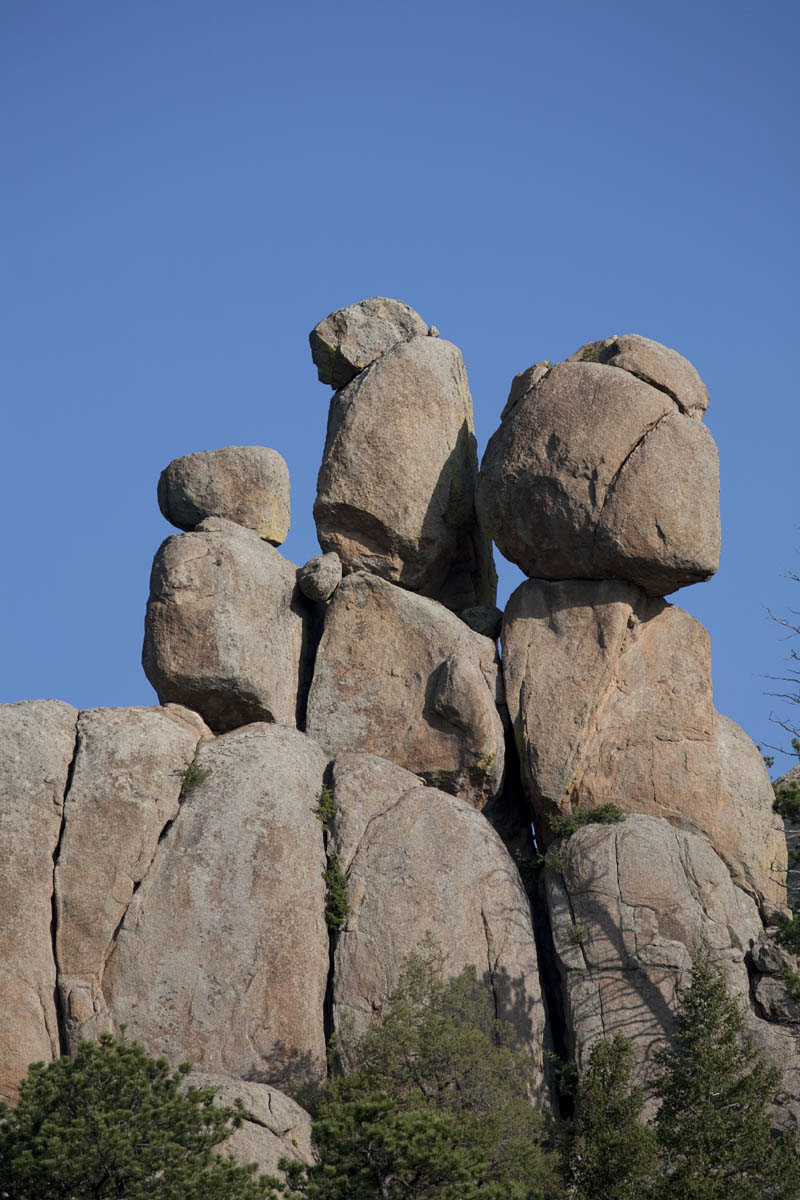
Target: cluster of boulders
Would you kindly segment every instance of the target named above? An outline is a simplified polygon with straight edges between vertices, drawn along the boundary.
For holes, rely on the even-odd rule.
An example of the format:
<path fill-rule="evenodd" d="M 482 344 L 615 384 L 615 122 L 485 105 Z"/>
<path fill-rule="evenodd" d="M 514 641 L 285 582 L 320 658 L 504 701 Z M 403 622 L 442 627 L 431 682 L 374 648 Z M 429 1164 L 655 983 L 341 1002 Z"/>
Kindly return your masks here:
<path fill-rule="evenodd" d="M 723 965 L 759 1042 L 782 1067 L 789 1101 L 781 1120 L 797 1120 L 800 1071 L 780 950 L 768 932 L 786 905 L 786 844 L 758 748 L 713 708 L 708 638 L 700 624 L 662 597 L 715 572 L 720 544 L 716 449 L 701 420 L 709 397 L 695 369 L 676 352 L 631 334 L 590 344 L 557 366 L 540 362 L 517 377 L 479 473 L 470 394 L 461 353 L 404 303 L 375 297 L 329 315 L 310 335 L 314 364 L 334 392 L 314 511 L 322 553 L 299 569 L 280 553 L 290 519 L 288 469 L 274 449 L 239 446 L 189 455 L 167 466 L 157 488 L 161 511 L 178 529 L 155 555 L 142 661 L 162 706 L 78 711 L 57 700 L 0 706 L 1 932 L 0 1094 L 13 1098 L 29 1062 L 73 1050 L 81 1038 L 120 1028 L 172 1061 L 187 1059 L 227 1097 L 242 1094 L 250 1115 L 233 1150 L 273 1171 L 280 1153 L 311 1154 L 307 1116 L 283 1093 L 325 1075 L 327 1042 L 340 1029 L 356 1036 L 383 1006 L 407 957 L 428 931 L 438 939 L 454 972 L 471 964 L 532 1059 L 532 1091 L 547 1099 L 546 1047 L 571 1052 L 581 1065 L 594 1039 L 621 1031 L 633 1039 L 639 1077 L 647 1084 L 654 1050 L 669 1038 L 676 999 L 699 950 Z M 327 928 L 325 874 L 333 854 L 347 881 L 348 913 L 342 929 Z M 490 541 L 529 575 L 500 614 Z M 631 816 L 620 823 L 588 825 L 556 841 L 562 818 L 612 803 Z M 517 869 L 548 851 L 538 890 Z M 323 826 L 318 809 L 324 788 L 333 793 L 334 813 Z"/>

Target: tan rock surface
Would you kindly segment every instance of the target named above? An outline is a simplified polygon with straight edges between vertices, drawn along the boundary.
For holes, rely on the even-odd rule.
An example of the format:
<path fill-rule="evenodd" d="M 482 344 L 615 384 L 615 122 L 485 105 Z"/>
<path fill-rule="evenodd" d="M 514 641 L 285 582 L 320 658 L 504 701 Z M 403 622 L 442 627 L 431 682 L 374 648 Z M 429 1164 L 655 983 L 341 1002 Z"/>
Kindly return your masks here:
<path fill-rule="evenodd" d="M 56 971 L 51 932 L 53 884 L 53 857 L 58 845 L 62 819 L 63 799 L 75 745 L 76 710 L 62 701 L 49 700 L 0 705 L 0 955 L 0 1097 L 13 1101 L 17 1098 L 17 1088 L 31 1061 L 49 1061 L 60 1053 L 55 997 Z"/>
<path fill-rule="evenodd" d="M 457 798 L 421 784 L 412 774 L 373 756 L 353 753 L 340 756 L 334 763 L 334 791 L 338 814 L 333 840 L 348 878 L 350 913 L 335 949 L 333 1000 L 334 1025 L 358 1036 L 397 984 L 404 961 L 429 931 L 443 947 L 453 974 L 470 965 L 491 989 L 499 1015 L 514 1026 L 520 1047 L 530 1052 L 541 1072 L 544 1019 L 530 909 L 517 869 L 500 839 L 483 816 Z"/>
<path fill-rule="evenodd" d="M 308 703 L 307 732 L 333 755 L 349 750 L 365 751 L 389 759 L 481 808 L 499 792 L 504 774 L 504 727 L 497 705 L 503 703 L 499 663 L 494 642 L 477 634 L 443 606 L 360 571 L 345 578 L 328 605 Z"/>
<path fill-rule="evenodd" d="M 286 540 L 290 526 L 290 483 L 287 463 L 277 451 L 263 446 L 228 446 L 217 450 L 204 451 L 176 458 L 162 473 L 158 485 L 158 505 L 166 519 L 182 530 L 193 530 L 207 517 L 219 517 L 253 530 L 262 538 L 278 547 Z"/>
<path fill-rule="evenodd" d="M 568 811 L 578 803 L 592 808 L 612 801 L 626 810 L 664 817 L 675 825 L 708 836 L 739 884 L 773 904 L 785 904 L 786 853 L 780 821 L 773 812 L 770 785 L 758 750 L 737 726 L 713 710 L 709 638 L 701 625 L 685 612 L 621 583 L 573 580 L 562 583 L 532 580 L 521 585 L 510 599 L 504 617 L 503 656 L 507 703 L 521 753 L 524 782 L 544 839 L 548 812 Z"/>
<path fill-rule="evenodd" d="M 389 350 L 332 399 L 326 442 L 314 511 L 319 541 L 324 551 L 337 551 L 346 570 L 366 570 L 457 609 L 495 602 L 496 580 L 489 542 L 477 525 L 474 508 L 477 461 L 472 404 L 463 359 L 454 344 L 434 338 L 416 337 Z"/>
<path fill-rule="evenodd" d="M 653 1075 L 654 1052 L 669 1040 L 680 991 L 689 983 L 692 956 L 703 951 L 723 969 L 730 988 L 747 1012 L 747 1025 L 766 1054 L 784 1071 L 784 1084 L 795 1099 L 783 1115 L 794 1124 L 800 1088 L 800 1054 L 791 1031 L 759 1019 L 749 1008 L 750 985 L 745 957 L 763 931 L 755 902 L 732 883 L 728 870 L 706 841 L 649 816 L 633 815 L 617 826 L 589 825 L 558 845 L 559 868 L 545 871 L 545 887 L 571 1042 L 580 1068 L 584 1066 L 593 1041 L 622 1033 L 633 1042 L 637 1079 L 646 1085 Z"/>
<path fill-rule="evenodd" d="M 309 337 L 313 360 L 318 369 L 318 379 L 337 388 L 343 388 L 359 373 L 397 344 L 428 333 L 427 323 L 411 308 L 402 302 L 382 297 L 372 297 L 331 313 L 313 329 Z"/>
<path fill-rule="evenodd" d="M 197 767 L 210 773 L 185 798 L 125 916 L 103 978 L 104 998 L 117 1026 L 125 1022 L 129 1036 L 173 1060 L 186 1059 L 208 1071 L 283 1086 L 325 1074 L 323 1006 L 328 971 L 329 943 L 324 918 L 324 855 L 321 825 L 314 812 L 327 760 L 317 744 L 295 730 L 276 725 L 254 724 L 199 746 Z"/>
<path fill-rule="evenodd" d="M 254 532 L 218 518 L 208 518 L 193 532 L 167 538 L 156 555 L 151 576 L 143 653 L 143 667 L 161 702 L 176 702 L 197 711 L 215 732 L 223 732 L 253 721 L 273 721 L 288 725 L 296 725 L 299 702 L 307 681 L 306 601 L 296 588 L 296 567 Z"/>
<path fill-rule="evenodd" d="M 106 958 L 112 952 L 115 935 L 133 894 L 152 862 L 161 834 L 177 814 L 186 768 L 192 762 L 199 740 L 212 737 L 197 714 L 174 705 L 163 708 L 104 708 L 79 713 L 75 763 L 64 807 L 64 825 L 55 872 L 56 944 L 59 973 L 58 984 L 68 1050 L 76 1050 L 81 1038 L 94 1037 L 112 1026 L 100 991 Z"/>
<path fill-rule="evenodd" d="M 635 334 L 627 334 L 584 345 L 566 361 L 596 361 L 625 370 L 671 396 L 682 411 L 701 418 L 708 406 L 708 391 L 695 367 L 678 352 L 650 339 Z"/>
<path fill-rule="evenodd" d="M 477 494 L 478 515 L 503 554 L 530 576 L 551 579 L 624 579 L 638 584 L 655 596 L 710 577 L 718 566 L 720 548 L 718 459 L 713 440 L 667 393 L 624 371 L 596 362 L 567 361 L 542 374 L 535 368 L 516 377 L 501 426 L 490 440 L 482 465 Z"/>
<path fill-rule="evenodd" d="M 216 1088 L 215 1102 L 221 1106 L 233 1107 L 237 1098 L 242 1100 L 247 1114 L 241 1127 L 216 1149 L 218 1154 L 230 1153 L 237 1162 L 243 1165 L 255 1162 L 260 1172 L 280 1178 L 284 1178 L 277 1165 L 281 1158 L 295 1159 L 309 1165 L 314 1161 L 311 1137 L 311 1118 L 305 1110 L 288 1096 L 267 1084 L 255 1083 L 219 1075 L 192 1072 L 187 1078 L 188 1084 L 203 1088 L 211 1086 Z"/>

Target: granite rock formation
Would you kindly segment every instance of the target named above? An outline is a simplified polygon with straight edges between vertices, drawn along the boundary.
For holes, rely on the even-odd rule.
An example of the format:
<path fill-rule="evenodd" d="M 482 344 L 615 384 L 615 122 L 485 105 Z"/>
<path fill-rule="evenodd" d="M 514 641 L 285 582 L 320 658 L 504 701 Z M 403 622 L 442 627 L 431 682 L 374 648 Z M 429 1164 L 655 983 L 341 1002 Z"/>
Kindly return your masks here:
<path fill-rule="evenodd" d="M 373 297 L 331 313 L 313 329 L 309 337 L 314 365 L 318 368 L 318 377 L 321 382 L 340 390 L 377 359 L 400 343 L 428 334 L 428 326 L 414 310 L 400 301 L 379 297 Z"/>

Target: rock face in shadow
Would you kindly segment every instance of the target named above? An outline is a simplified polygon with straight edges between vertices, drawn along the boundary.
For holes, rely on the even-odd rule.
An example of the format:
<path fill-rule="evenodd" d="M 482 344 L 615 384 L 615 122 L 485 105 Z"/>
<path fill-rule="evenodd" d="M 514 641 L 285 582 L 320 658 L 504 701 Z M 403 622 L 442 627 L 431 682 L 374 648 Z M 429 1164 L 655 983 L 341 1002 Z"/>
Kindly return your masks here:
<path fill-rule="evenodd" d="M 455 974 L 468 964 L 491 991 L 498 1015 L 514 1027 L 519 1046 L 532 1054 L 541 1078 L 544 1018 L 529 903 L 513 860 L 484 817 L 458 798 L 422 784 L 414 775 L 372 755 L 350 753 L 338 757 L 334 765 L 334 792 L 338 812 L 333 841 L 348 879 L 350 908 L 347 924 L 337 938 L 334 963 L 333 1024 L 351 1036 L 360 1034 L 396 985 L 405 960 L 430 930 L 440 943 Z"/>
<path fill-rule="evenodd" d="M 399 301 L 382 297 L 373 297 L 331 313 L 313 329 L 309 337 L 313 361 L 318 370 L 319 381 L 338 389 L 344 387 L 368 366 L 396 345 L 428 333 L 427 323 L 409 306 Z"/>
<path fill-rule="evenodd" d="M 715 712 L 712 693 L 710 647 L 706 630 L 687 613 L 622 582 L 573 580 L 559 583 L 530 579 L 511 596 L 503 619 L 503 660 L 507 702 L 521 756 L 524 786 L 533 807 L 540 837 L 548 840 L 547 815 L 614 802 L 628 811 L 664 817 L 674 825 L 707 836 L 741 885 L 770 904 L 785 905 L 786 849 L 780 820 L 772 810 L 772 790 L 758 749 L 735 724 Z"/>
<path fill-rule="evenodd" d="M 710 577 L 717 570 L 720 548 L 718 455 L 711 435 L 702 424 L 699 390 L 677 380 L 682 370 L 669 358 L 664 367 L 659 358 L 671 355 L 696 376 L 694 368 L 674 352 L 650 342 L 649 349 L 627 347 L 607 366 L 596 349 L 583 348 L 592 361 L 567 361 L 543 372 L 540 364 L 515 379 L 499 430 L 490 439 L 482 465 L 477 497 L 478 515 L 503 554 L 530 576 L 548 579 L 620 579 L 636 583 L 651 595 L 662 595 Z M 659 381 L 655 385 L 618 366 L 626 358 L 651 364 L 651 378 L 664 377 L 683 399 L 678 403 Z"/>
<path fill-rule="evenodd" d="M 385 757 L 447 791 L 457 793 L 480 809 L 499 794 L 504 774 L 504 726 L 498 707 L 503 701 L 499 662 L 494 642 L 476 633 L 441 605 L 408 592 L 370 574 L 358 572 L 345 577 L 328 606 L 308 701 L 307 732 L 333 755 L 354 749 Z"/>
<path fill-rule="evenodd" d="M 474 507 L 477 461 L 472 404 L 462 357 L 455 345 L 435 338 L 418 336 L 390 348 L 333 397 L 314 513 L 322 550 L 338 552 L 345 571 L 365 570 L 457 609 L 494 604 L 496 581 L 489 541 L 478 526 Z"/>
<path fill-rule="evenodd" d="M 59 991 L 66 1048 L 74 1053 L 81 1039 L 93 1038 L 113 1027 L 102 996 L 104 966 L 134 892 L 151 865 L 160 837 L 177 813 L 187 768 L 193 761 L 199 741 L 213 736 L 196 714 L 174 705 L 163 708 L 110 708 L 84 711 L 78 715 L 75 763 L 64 807 L 63 832 L 55 871 L 56 937 Z"/>
<path fill-rule="evenodd" d="M 207 1071 L 283 1086 L 325 1076 L 323 1006 L 328 970 L 329 945 L 325 920 L 323 831 L 314 811 L 328 759 L 314 742 L 295 730 L 275 725 L 254 724 L 201 745 L 195 760 L 198 771 L 209 773 L 185 797 L 175 819 L 159 843 L 152 866 L 130 902 L 103 976 L 103 996 L 116 1026 L 126 1023 L 128 1035 L 173 1061 L 187 1060 Z"/>
<path fill-rule="evenodd" d="M 253 721 L 271 721 L 294 726 L 308 671 L 308 604 L 296 588 L 296 567 L 254 532 L 218 518 L 208 518 L 193 532 L 170 537 L 160 547 L 153 565 L 145 625 L 143 668 L 162 703 L 173 702 L 196 710 L 214 732 L 224 732 Z"/>
<path fill-rule="evenodd" d="M 800 1054 L 791 1030 L 759 1019 L 749 1006 L 750 984 L 746 960 L 762 933 L 762 924 L 754 901 L 734 885 L 727 868 L 704 839 L 676 829 L 657 818 L 634 814 L 618 825 L 587 825 L 549 853 L 554 866 L 545 870 L 545 888 L 572 1049 L 580 1069 L 585 1064 L 593 1041 L 620 1033 L 631 1040 L 635 1056 L 635 1077 L 646 1087 L 653 1075 L 653 1053 L 670 1039 L 680 991 L 689 983 L 692 956 L 703 951 L 723 970 L 732 993 L 747 1011 L 747 1026 L 763 1050 L 782 1070 L 791 1101 L 777 1118 L 779 1124 L 797 1124 L 800 1092 Z"/>
<path fill-rule="evenodd" d="M 224 1155 L 228 1153 L 241 1165 L 256 1162 L 260 1172 L 283 1179 L 278 1163 L 283 1158 L 294 1159 L 308 1165 L 315 1162 L 311 1137 L 311 1117 L 299 1104 L 274 1087 L 219 1075 L 191 1072 L 186 1082 L 201 1088 L 212 1087 L 216 1089 L 215 1101 L 219 1106 L 233 1107 L 237 1098 L 242 1099 L 246 1114 L 242 1124 L 216 1151 Z"/>
<path fill-rule="evenodd" d="M 50 700 L 0 705 L 0 912 L 2 919 L 0 932 L 0 1098 L 16 1101 L 19 1082 L 33 1060 L 49 1061 L 61 1054 L 55 1001 L 56 969 L 51 933 L 53 884 L 53 859 L 59 843 L 64 796 L 75 745 L 76 710 L 66 703 Z"/>
<path fill-rule="evenodd" d="M 277 451 L 263 446 L 229 446 L 221 449 L 190 454 L 176 459 L 162 472 L 158 485 L 158 502 L 162 513 L 169 522 L 186 531 L 193 530 L 206 518 L 219 517 L 255 531 L 263 539 L 278 547 L 286 540 L 290 526 L 290 484 L 287 464 Z"/>

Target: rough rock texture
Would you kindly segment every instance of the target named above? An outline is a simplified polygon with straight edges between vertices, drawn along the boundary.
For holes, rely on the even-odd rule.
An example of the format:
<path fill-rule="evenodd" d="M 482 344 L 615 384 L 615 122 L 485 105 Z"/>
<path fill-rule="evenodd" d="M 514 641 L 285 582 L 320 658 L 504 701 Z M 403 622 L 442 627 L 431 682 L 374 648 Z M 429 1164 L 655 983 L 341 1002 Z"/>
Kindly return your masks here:
<path fill-rule="evenodd" d="M 165 518 L 180 529 L 193 530 L 207 517 L 220 517 L 253 530 L 262 538 L 278 547 L 286 540 L 290 526 L 290 484 L 287 463 L 277 451 L 262 446 L 229 446 L 221 449 L 190 454 L 174 460 L 161 474 L 158 485 L 158 504 Z"/>
<path fill-rule="evenodd" d="M 112 1027 L 101 992 L 105 962 L 113 947 L 115 935 L 134 892 L 153 860 L 161 833 L 177 814 L 186 766 L 192 762 L 199 740 L 212 736 L 197 714 L 171 704 L 165 708 L 105 708 L 79 713 L 77 749 L 69 790 L 65 801 L 63 830 L 55 872 L 56 926 L 56 951 L 63 1029 L 69 1051 L 75 1051 L 81 1038 L 94 1037 Z"/>
<path fill-rule="evenodd" d="M 477 465 L 472 406 L 464 364 L 458 348 L 446 341 L 424 336 L 396 345 L 333 397 L 314 513 L 321 547 L 339 554 L 346 571 L 364 569 L 457 609 L 495 602 L 496 581 L 489 542 L 475 520 L 474 501 Z"/>
<path fill-rule="evenodd" d="M 379 297 L 373 297 L 332 313 L 316 326 L 309 336 L 313 362 L 317 367 L 320 382 L 329 384 L 338 389 L 344 387 L 359 373 L 397 344 L 428 333 L 428 325 L 414 310 L 400 301 Z"/>
<path fill-rule="evenodd" d="M 476 606 L 461 611 L 458 615 L 473 631 L 497 641 L 500 634 L 502 623 L 502 611 L 495 606 Z"/>
<path fill-rule="evenodd" d="M 465 965 L 474 966 L 493 994 L 498 1014 L 514 1026 L 520 1047 L 530 1051 L 541 1068 L 544 1020 L 529 904 L 514 863 L 499 838 L 483 816 L 460 799 L 421 784 L 414 775 L 372 755 L 348 753 L 336 758 L 333 776 L 337 813 L 334 843 L 348 877 L 350 912 L 346 926 L 337 939 L 334 965 L 333 1010 L 335 1026 L 358 1036 L 396 985 L 405 957 L 417 947 L 427 931 L 431 931 L 448 955 L 455 974 Z"/>
<path fill-rule="evenodd" d="M 210 774 L 187 794 L 169 831 L 159 844 L 154 861 L 129 906 L 103 976 L 104 998 L 117 1026 L 125 1022 L 130 1036 L 174 1061 L 188 1060 L 207 1070 L 282 1087 L 325 1074 L 323 1006 L 328 971 L 329 943 L 324 918 L 324 855 L 321 824 L 313 812 L 328 759 L 310 738 L 283 726 L 254 724 L 200 746 L 195 763 Z"/>
<path fill-rule="evenodd" d="M 340 584 L 342 577 L 342 566 L 338 554 L 333 552 L 312 557 L 297 573 L 297 583 L 302 593 L 313 602 L 327 602 Z"/>
<path fill-rule="evenodd" d="M 217 1088 L 215 1099 L 220 1106 L 233 1107 L 237 1097 L 242 1100 L 247 1114 L 241 1127 L 217 1148 L 217 1153 L 229 1153 L 242 1165 L 256 1162 L 260 1172 L 282 1179 L 283 1175 L 277 1165 L 281 1158 L 295 1159 L 309 1165 L 315 1161 L 311 1139 L 311 1117 L 301 1106 L 280 1091 L 265 1084 L 249 1082 L 220 1075 L 192 1072 L 187 1078 L 188 1084 L 203 1088 L 211 1086 Z"/>
<path fill-rule="evenodd" d="M 688 983 L 692 955 L 705 951 L 723 970 L 733 993 L 748 1010 L 748 1026 L 762 1048 L 784 1072 L 784 1083 L 794 1100 L 778 1121 L 796 1124 L 800 1091 L 800 1052 L 789 1029 L 760 1020 L 748 1007 L 750 986 L 745 957 L 763 932 L 755 902 L 733 884 L 727 869 L 706 841 L 652 817 L 633 815 L 617 826 L 588 825 L 559 845 L 560 871 L 548 868 L 545 873 L 545 888 L 567 1016 L 569 1040 L 581 1067 L 595 1038 L 624 1034 L 634 1045 L 637 1078 L 646 1085 L 652 1074 L 654 1053 L 671 1035 L 679 991 Z"/>
<path fill-rule="evenodd" d="M 194 532 L 172 536 L 163 543 L 154 559 L 146 617 L 143 656 L 144 670 L 162 703 L 174 702 L 198 711 L 214 732 L 224 732 L 252 721 L 271 721 L 294 726 L 304 696 L 308 666 L 307 603 L 296 589 L 296 567 L 254 532 L 218 518 L 208 518 Z"/>
<path fill-rule="evenodd" d="M 597 362 L 564 362 L 543 373 L 534 369 L 516 378 L 501 426 L 490 440 L 483 461 L 477 495 L 478 515 L 503 554 L 530 576 L 551 579 L 624 579 L 637 583 L 652 595 L 661 595 L 710 577 L 718 567 L 720 548 L 718 455 L 710 432 L 692 415 L 687 415 L 669 394 L 629 373 Z"/>
<path fill-rule="evenodd" d="M 709 635 L 690 615 L 623 582 L 574 580 L 559 583 L 530 579 L 511 596 L 504 615 L 502 647 L 506 697 L 521 755 L 524 784 L 534 809 L 540 836 L 547 840 L 547 814 L 581 804 L 592 807 L 613 801 L 628 811 L 664 817 L 674 825 L 708 836 L 740 884 L 772 904 L 785 905 L 786 852 L 780 819 L 772 812 L 772 791 L 758 749 L 736 725 L 713 710 Z"/>
<path fill-rule="evenodd" d="M 708 407 L 708 391 L 699 374 L 692 364 L 676 351 L 648 338 L 633 334 L 627 334 L 584 345 L 566 361 L 594 361 L 622 369 L 668 394 L 685 414 L 701 417 Z"/>
<path fill-rule="evenodd" d="M 447 791 L 459 794 L 481 808 L 499 793 L 504 773 L 504 727 L 498 708 L 504 698 L 495 643 L 477 634 L 440 604 L 412 594 L 373 575 L 358 572 L 345 577 L 327 609 L 308 702 L 307 731 L 333 755 L 349 750 L 365 751 L 389 759 Z"/>
<path fill-rule="evenodd" d="M 32 1060 L 49 1061 L 60 1053 L 55 995 L 56 971 L 51 933 L 54 855 L 59 841 L 64 796 L 75 745 L 76 709 L 61 701 L 32 701 L 0 706 L 0 912 L 0 1013 L 0 1097 L 14 1101 L 17 1096 L 17 1086 Z"/>
<path fill-rule="evenodd" d="M 792 821 L 786 817 L 783 822 L 789 857 L 789 868 L 787 876 L 787 903 L 794 913 L 800 906 L 800 823 Z M 781 786 L 800 785 L 800 765 L 792 768 L 774 781 L 774 787 Z M 792 858 L 792 852 L 797 856 Z"/>

